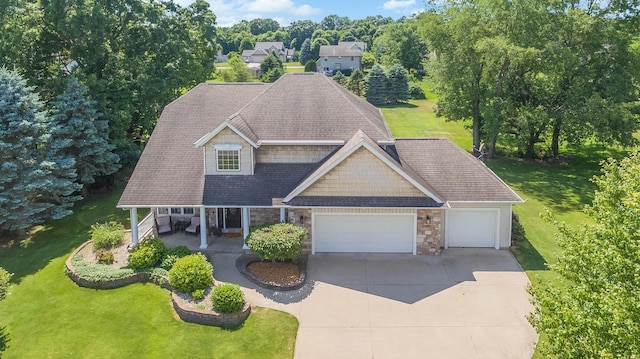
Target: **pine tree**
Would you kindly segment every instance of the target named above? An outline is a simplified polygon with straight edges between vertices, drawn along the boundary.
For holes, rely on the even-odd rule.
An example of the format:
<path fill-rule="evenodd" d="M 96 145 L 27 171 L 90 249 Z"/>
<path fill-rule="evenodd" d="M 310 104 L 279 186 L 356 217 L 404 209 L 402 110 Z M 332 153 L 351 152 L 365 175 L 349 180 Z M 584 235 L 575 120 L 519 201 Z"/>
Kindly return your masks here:
<path fill-rule="evenodd" d="M 64 154 L 62 150 L 68 146 L 68 140 L 59 139 L 52 135 L 48 117 L 38 96 L 34 91 L 17 72 L 0 67 L 0 174 L 0 230 L 14 231 L 21 235 L 31 226 L 50 218 L 57 219 L 70 214 L 73 203 L 82 197 L 74 195 L 82 187 L 74 182 L 76 178 L 75 162 L 73 158 Z"/>
<path fill-rule="evenodd" d="M 335 81 L 341 85 L 343 86 L 346 84 L 347 78 L 340 70 L 336 71 L 332 78 Z"/>
<path fill-rule="evenodd" d="M 388 93 L 388 79 L 386 74 L 383 68 L 379 65 L 374 65 L 365 80 L 365 97 L 367 101 L 374 105 L 378 106 L 383 105 L 387 103 Z"/>
<path fill-rule="evenodd" d="M 86 190 L 88 185 L 94 183 L 97 177 L 113 174 L 120 168 L 118 156 L 112 152 L 115 147 L 108 142 L 108 126 L 106 121 L 96 120 L 100 116 L 95 109 L 95 102 L 86 98 L 87 89 L 79 83 L 77 79 L 73 77 L 68 81 L 65 93 L 57 97 L 57 101 L 51 102 L 54 106 L 54 113 L 51 118 L 53 134 L 58 139 L 68 141 L 68 146 L 63 149 L 64 153 L 74 158 L 76 171 L 78 176 L 76 180 Z"/>
<path fill-rule="evenodd" d="M 359 96 L 362 96 L 364 92 L 364 88 L 365 74 L 359 69 L 355 69 L 352 73 L 347 82 L 347 87 L 350 91 Z"/>
<path fill-rule="evenodd" d="M 408 77 L 406 71 L 401 65 L 397 64 L 391 66 L 388 71 L 389 95 L 389 102 L 394 103 L 400 102 L 404 102 L 408 101 L 409 97 L 409 90 Z"/>
<path fill-rule="evenodd" d="M 311 39 L 307 38 L 308 39 L 305 39 L 301 46 L 300 55 L 300 62 L 304 64 L 305 64 L 310 61 L 313 61 L 313 55 L 311 49 Z"/>

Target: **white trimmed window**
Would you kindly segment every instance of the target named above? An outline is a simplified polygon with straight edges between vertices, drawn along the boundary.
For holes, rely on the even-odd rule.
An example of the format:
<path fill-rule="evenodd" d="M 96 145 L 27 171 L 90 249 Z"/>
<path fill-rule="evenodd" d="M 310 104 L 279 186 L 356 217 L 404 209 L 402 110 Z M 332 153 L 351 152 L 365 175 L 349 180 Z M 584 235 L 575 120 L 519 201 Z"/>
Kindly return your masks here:
<path fill-rule="evenodd" d="M 190 216 L 194 215 L 195 211 L 193 207 L 158 207 L 157 209 L 157 213 L 159 216 L 168 215 L 183 215 Z"/>
<path fill-rule="evenodd" d="M 241 145 L 231 144 L 215 144 L 217 171 L 240 171 L 240 155 Z"/>

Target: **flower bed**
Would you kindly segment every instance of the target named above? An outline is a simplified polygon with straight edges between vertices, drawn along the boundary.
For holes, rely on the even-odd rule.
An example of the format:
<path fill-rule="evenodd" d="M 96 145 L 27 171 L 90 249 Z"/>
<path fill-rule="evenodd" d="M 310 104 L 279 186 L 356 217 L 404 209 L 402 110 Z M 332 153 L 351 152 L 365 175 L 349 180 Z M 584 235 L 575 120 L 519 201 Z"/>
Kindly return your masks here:
<path fill-rule="evenodd" d="M 171 296 L 174 309 L 178 315 L 183 321 L 200 324 L 228 328 L 238 327 L 245 321 L 251 312 L 251 304 L 245 301 L 243 308 L 239 312 L 229 313 L 219 313 L 209 306 L 192 301 L 190 295 L 174 291 L 169 283 L 166 270 L 159 268 L 155 268 L 143 270 L 135 270 L 130 268 L 104 264 L 98 264 L 93 261 L 84 258 L 83 253 L 87 253 L 88 246 L 92 246 L 91 241 L 87 241 L 78 247 L 67 259 L 65 263 L 65 271 L 71 280 L 81 287 L 96 289 L 113 289 L 140 282 L 144 283 L 151 282 L 171 291 Z"/>
<path fill-rule="evenodd" d="M 261 261 L 259 257 L 255 254 L 243 254 L 236 259 L 236 267 L 241 274 L 254 283 L 264 288 L 275 290 L 287 291 L 290 290 L 296 290 L 304 286 L 306 278 L 306 263 L 307 265 L 306 257 L 302 256 L 292 262 L 299 266 L 299 276 L 296 280 L 289 283 L 279 283 L 271 282 L 259 277 L 247 270 L 247 267 L 252 263 Z"/>

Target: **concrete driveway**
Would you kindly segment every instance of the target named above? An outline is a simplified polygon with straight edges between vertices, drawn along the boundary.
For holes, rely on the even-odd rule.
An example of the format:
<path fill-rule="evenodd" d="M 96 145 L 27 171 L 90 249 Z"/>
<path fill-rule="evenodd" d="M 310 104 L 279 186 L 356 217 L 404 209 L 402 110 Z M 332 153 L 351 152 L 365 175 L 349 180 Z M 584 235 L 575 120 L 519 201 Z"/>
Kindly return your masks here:
<path fill-rule="evenodd" d="M 259 288 L 240 275 L 233 265 L 237 254 L 212 254 L 216 279 L 240 283 L 252 304 L 286 311 L 299 318 L 299 327 L 295 351 L 295 358 L 531 358 L 537 335 L 525 318 L 532 309 L 526 289 L 528 279 L 509 251 L 490 249 L 448 249 L 440 256 L 420 256 L 385 254 L 320 254 L 309 257 L 307 284 L 299 290 L 291 292 L 278 292 Z"/>

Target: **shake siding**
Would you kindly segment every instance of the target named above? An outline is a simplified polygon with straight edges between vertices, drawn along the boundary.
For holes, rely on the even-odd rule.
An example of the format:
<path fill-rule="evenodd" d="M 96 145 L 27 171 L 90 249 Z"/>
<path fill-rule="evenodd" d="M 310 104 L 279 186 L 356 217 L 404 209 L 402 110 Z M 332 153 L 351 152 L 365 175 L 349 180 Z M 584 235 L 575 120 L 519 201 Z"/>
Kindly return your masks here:
<path fill-rule="evenodd" d="M 264 145 L 256 150 L 256 163 L 315 163 L 320 161 L 332 152 L 338 146 L 320 145 L 288 145 L 284 146 L 268 145 Z"/>
<path fill-rule="evenodd" d="M 253 166 L 251 156 L 252 146 L 230 129 L 226 127 L 205 145 L 205 175 L 251 175 Z M 240 153 L 240 171 L 217 171 L 217 159 L 214 144 L 241 144 L 242 146 Z"/>
<path fill-rule="evenodd" d="M 418 197 L 425 196 L 422 192 L 376 157 L 365 148 L 361 148 L 323 176 L 307 189 L 301 193 L 301 196 L 395 196 Z"/>

